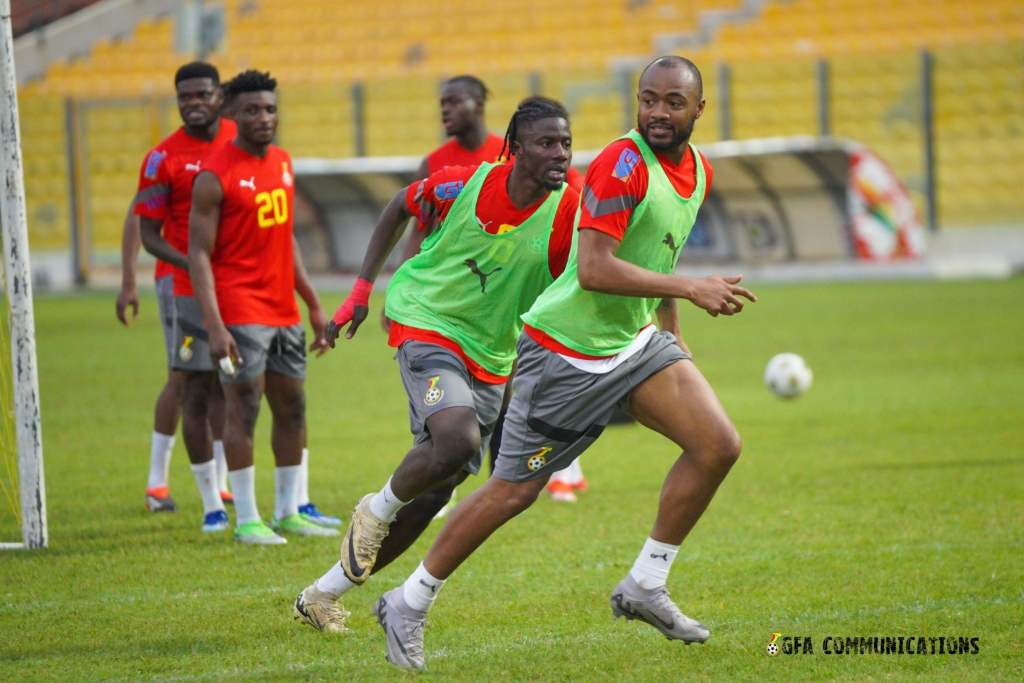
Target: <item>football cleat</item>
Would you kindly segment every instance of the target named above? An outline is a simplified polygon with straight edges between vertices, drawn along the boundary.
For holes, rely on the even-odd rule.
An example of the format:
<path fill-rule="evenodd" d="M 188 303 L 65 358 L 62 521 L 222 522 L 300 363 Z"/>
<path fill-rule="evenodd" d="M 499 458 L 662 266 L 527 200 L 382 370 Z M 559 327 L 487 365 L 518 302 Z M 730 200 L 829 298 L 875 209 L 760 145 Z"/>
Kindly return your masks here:
<path fill-rule="evenodd" d="M 313 627 L 322 632 L 333 633 L 342 633 L 352 631 L 346 625 L 347 618 L 350 614 L 341 604 L 340 600 L 318 589 L 314 583 L 302 591 L 296 599 L 293 608 L 293 617 L 302 623 Z"/>
<path fill-rule="evenodd" d="M 219 494 L 223 504 L 234 506 L 234 501 L 233 494 L 226 490 L 222 490 Z"/>
<path fill-rule="evenodd" d="M 341 534 L 338 530 L 322 526 L 307 520 L 302 514 L 297 513 L 279 520 L 272 518 L 270 524 L 271 528 L 280 533 L 285 534 L 294 534 L 302 536 L 336 536 Z"/>
<path fill-rule="evenodd" d="M 145 504 L 148 510 L 155 513 L 160 512 L 177 512 L 178 508 L 169 493 L 169 487 L 159 487 L 146 490 L 145 499 Z"/>
<path fill-rule="evenodd" d="M 304 505 L 300 505 L 298 509 L 300 513 L 309 521 L 322 526 L 340 526 L 343 521 L 339 518 L 323 514 L 319 511 L 314 503 L 311 502 Z"/>
<path fill-rule="evenodd" d="M 676 639 L 689 643 L 694 642 L 703 643 L 709 639 L 710 631 L 702 624 L 684 615 L 670 598 L 667 590 L 664 586 L 653 589 L 643 589 L 630 574 L 614 589 L 611 599 L 613 618 L 624 617 L 628 620 L 640 620 L 654 627 L 671 640 Z"/>
<path fill-rule="evenodd" d="M 589 490 L 589 486 L 587 481 L 585 477 L 581 477 L 572 483 L 571 487 L 575 491 L 585 492 Z"/>
<path fill-rule="evenodd" d="M 261 519 L 236 527 L 234 531 L 234 539 L 239 542 L 247 544 L 255 544 L 278 545 L 287 543 L 286 539 L 278 535 L 268 526 Z"/>
<path fill-rule="evenodd" d="M 202 527 L 202 531 L 206 533 L 225 531 L 230 528 L 230 523 L 226 511 L 222 510 L 218 510 L 205 515 Z"/>
<path fill-rule="evenodd" d="M 368 579 L 375 563 L 381 544 L 388 534 L 390 523 L 380 520 L 370 511 L 369 502 L 374 494 L 368 494 L 361 499 L 354 511 L 341 546 L 341 563 L 344 573 L 353 583 L 362 584 Z"/>
<path fill-rule="evenodd" d="M 578 501 L 577 497 L 573 491 L 573 486 L 561 480 L 553 480 L 544 488 L 550 494 L 553 501 L 567 502 L 574 503 Z"/>
<path fill-rule="evenodd" d="M 386 659 L 395 666 L 420 670 L 425 670 L 423 646 L 424 638 L 423 633 L 427 612 L 413 609 L 405 602 L 403 586 L 399 586 L 380 597 L 371 612 L 377 619 L 378 623 L 385 632 L 386 640 Z"/>

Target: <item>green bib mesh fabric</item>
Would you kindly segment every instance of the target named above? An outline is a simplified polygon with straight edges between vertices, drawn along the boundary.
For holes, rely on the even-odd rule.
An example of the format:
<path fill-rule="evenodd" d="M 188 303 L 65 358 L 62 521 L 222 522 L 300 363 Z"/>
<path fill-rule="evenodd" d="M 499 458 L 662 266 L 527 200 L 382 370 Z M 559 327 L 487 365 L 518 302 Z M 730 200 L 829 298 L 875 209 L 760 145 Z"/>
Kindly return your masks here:
<path fill-rule="evenodd" d="M 577 271 L 578 232 L 574 231 L 572 248 L 566 269 L 556 282 L 541 295 L 523 319 L 529 325 L 544 332 L 565 346 L 585 355 L 610 356 L 622 352 L 649 321 L 661 299 L 620 296 L 582 290 L 578 282 Z M 634 210 L 616 254 L 618 258 L 652 271 L 668 274 L 674 271 L 682 248 L 691 231 L 704 196 L 706 181 L 704 168 L 696 149 L 690 145 L 696 167 L 696 186 L 690 198 L 686 200 L 677 194 L 656 156 L 637 131 L 633 130 L 621 139 L 630 138 L 638 147 L 650 174 L 647 194 Z"/>
<path fill-rule="evenodd" d="M 390 318 L 404 325 L 434 331 L 458 343 L 465 353 L 489 372 L 504 376 L 511 373 L 517 339 L 522 330 L 520 317 L 552 281 L 548 261 L 548 242 L 564 187 L 551 193 L 529 218 L 515 229 L 500 235 L 486 233 L 477 225 L 476 204 L 484 180 L 494 165 L 485 163 L 472 176 L 456 199 L 445 220 L 424 242 L 420 253 L 403 264 L 394 275 L 387 289 L 385 308 Z"/>

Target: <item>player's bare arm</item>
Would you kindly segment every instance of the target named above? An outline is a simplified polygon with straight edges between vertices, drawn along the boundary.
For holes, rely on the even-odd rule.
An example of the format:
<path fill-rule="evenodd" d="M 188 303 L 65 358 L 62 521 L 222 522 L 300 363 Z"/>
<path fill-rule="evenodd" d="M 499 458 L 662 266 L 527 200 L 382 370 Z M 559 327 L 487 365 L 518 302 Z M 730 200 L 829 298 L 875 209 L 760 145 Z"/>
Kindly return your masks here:
<path fill-rule="evenodd" d="M 193 199 L 189 221 L 189 269 L 195 295 L 202 311 L 208 328 L 210 355 L 218 364 L 221 358 L 230 357 L 236 364 L 240 363 L 240 355 L 235 341 L 223 322 L 218 306 L 210 258 L 215 244 L 219 223 L 221 205 L 224 195 L 220 182 L 215 173 L 205 171 L 198 173 L 193 186 Z"/>
<path fill-rule="evenodd" d="M 654 272 L 617 258 L 616 252 L 620 243 L 615 237 L 594 229 L 581 229 L 579 233 L 578 252 L 578 278 L 580 286 L 585 290 L 622 296 L 658 298 L 680 298 L 687 299 L 713 316 L 734 314 L 742 311 L 744 305 L 739 296 L 756 303 L 756 297 L 748 290 L 738 285 L 743 275 L 727 277 L 715 275 L 698 279 Z"/>
<path fill-rule="evenodd" d="M 187 271 L 189 268 L 188 257 L 169 243 L 161 233 L 163 221 L 145 216 L 139 216 L 141 243 L 148 253 L 160 260 Z"/>
<path fill-rule="evenodd" d="M 381 214 L 374 231 L 361 268 L 357 285 L 359 292 L 353 291 L 335 314 L 328 326 L 326 340 L 329 347 L 334 348 L 343 326 L 350 321 L 352 322 L 344 337 L 351 339 L 368 314 L 368 307 L 364 301 L 369 294 L 369 288 L 375 280 L 387 259 L 402 236 L 405 223 L 411 215 L 406 207 L 405 199 L 408 188 L 403 188 L 392 199 Z"/>
<path fill-rule="evenodd" d="M 421 225 L 417 219 L 412 222 L 414 227 L 404 247 L 400 265 L 420 252 L 423 242 L 430 233 L 432 229 L 433 225 Z M 425 156 L 418 169 L 414 178 L 414 182 L 425 179 L 429 176 L 428 161 Z M 381 314 L 381 323 L 385 332 L 389 332 L 391 321 L 388 317 L 385 310 L 382 307 Z"/>
<path fill-rule="evenodd" d="M 130 320 L 127 316 L 127 309 L 130 305 L 133 310 L 132 319 L 136 318 L 138 314 L 139 302 L 136 283 L 137 265 L 137 258 L 140 247 L 140 238 L 139 217 L 134 212 L 134 202 L 129 208 L 123 227 L 122 242 L 122 285 L 116 301 L 116 316 L 126 326 L 130 326 Z"/>
<path fill-rule="evenodd" d="M 306 269 L 297 239 L 293 235 L 293 252 L 295 283 L 295 288 L 307 306 L 315 339 L 309 348 L 310 352 L 317 351 L 317 357 L 322 356 L 328 349 L 326 338 L 326 332 L 329 321 Z"/>
<path fill-rule="evenodd" d="M 673 298 L 664 298 L 657 307 L 656 312 L 658 319 L 658 326 L 660 330 L 672 333 L 681 349 L 687 353 L 691 353 L 682 338 L 680 328 L 677 301 Z"/>

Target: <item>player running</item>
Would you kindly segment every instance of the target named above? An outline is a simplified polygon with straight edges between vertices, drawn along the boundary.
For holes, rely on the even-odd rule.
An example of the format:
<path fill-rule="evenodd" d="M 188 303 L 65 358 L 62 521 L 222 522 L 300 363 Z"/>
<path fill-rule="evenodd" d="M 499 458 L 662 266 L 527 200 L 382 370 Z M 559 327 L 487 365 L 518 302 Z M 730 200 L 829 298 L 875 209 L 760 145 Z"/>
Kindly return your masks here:
<path fill-rule="evenodd" d="M 183 434 L 192 467 L 204 504 L 205 517 L 203 527 L 206 532 L 226 528 L 227 519 L 223 503 L 232 501 L 227 489 L 227 471 L 220 434 L 223 421 L 223 398 L 218 389 L 209 411 L 215 437 L 212 456 L 210 444 L 200 449 L 190 437 L 190 424 L 199 419 L 207 430 L 207 403 L 212 403 L 206 395 L 200 415 L 186 396 L 186 372 L 189 368 L 181 363 L 192 357 L 191 337 L 175 339 L 175 299 L 191 295 L 187 267 L 188 220 L 193 180 L 206 156 L 231 141 L 236 133 L 234 122 L 219 117 L 223 99 L 217 68 L 204 62 L 193 62 L 180 67 L 175 75 L 178 107 L 184 125 L 147 154 L 140 173 L 139 187 L 126 222 L 122 242 L 122 288 L 117 301 L 118 318 L 127 326 L 126 308 L 132 306 L 134 318 L 138 311 L 135 271 L 140 241 L 156 259 L 156 292 L 169 363 L 168 380 L 158 399 L 145 501 L 147 508 L 154 512 L 178 510 L 169 492 L 168 470 L 179 414 L 183 412 Z"/>
<path fill-rule="evenodd" d="M 689 141 L 693 125 L 704 109 L 700 71 L 689 60 L 669 56 L 654 61 L 640 76 L 638 127 L 602 152 L 587 171 L 579 228 L 565 273 L 539 297 L 525 317 L 514 393 L 494 476 L 456 507 L 422 563 L 403 585 L 381 596 L 373 610 L 386 634 L 388 660 L 400 667 L 424 669 L 423 628 L 428 611 L 445 581 L 495 530 L 534 503 L 551 473 L 568 465 L 600 436 L 616 404 L 626 408 L 639 422 L 673 440 L 683 451 L 664 481 L 655 526 L 631 570 L 611 593 L 612 615 L 645 621 L 671 639 L 702 643 L 711 635 L 704 625 L 684 615 L 670 599 L 664 583 L 680 545 L 700 517 L 740 453 L 740 438 L 709 384 L 691 361 L 686 346 L 669 332 L 657 333 L 648 321 L 662 298 L 685 298 L 714 316 L 735 314 L 744 308 L 739 296 L 755 301 L 754 295 L 737 285 L 741 277 L 692 279 L 673 274 L 682 247 L 691 230 L 711 177 L 702 158 Z M 692 179 L 682 183 L 684 168 Z"/>
<path fill-rule="evenodd" d="M 296 598 L 294 617 L 322 631 L 344 631 L 347 613 L 339 603 L 340 596 L 398 557 L 422 533 L 438 510 L 449 500 L 453 488 L 481 468 L 482 446 L 497 420 L 505 383 L 515 358 L 515 343 L 521 328 L 520 316 L 565 267 L 579 195 L 564 183 L 572 152 L 568 115 L 559 103 L 537 97 L 522 102 L 510 122 L 504 144 L 516 160 L 515 164 L 482 164 L 478 168 L 448 167 L 398 193 L 387 206 L 377 224 L 356 285 L 331 322 L 327 338 L 332 347 L 344 324 L 353 321 L 345 336 L 351 339 L 366 316 L 370 289 L 408 218 L 422 201 L 427 224 L 436 211 L 442 221 L 424 243 L 423 251 L 398 268 L 387 289 L 386 310 L 393 321 L 388 344 L 399 349 L 396 356 L 408 399 L 414 446 L 380 492 L 364 495 L 356 508 L 342 543 L 341 561 Z"/>
<path fill-rule="evenodd" d="M 236 510 L 235 539 L 248 544 L 283 544 L 287 540 L 273 531 L 303 535 L 338 535 L 338 531 L 314 523 L 298 512 L 298 493 L 305 436 L 305 335 L 293 292 L 297 289 L 307 305 L 316 339 L 309 349 L 325 352 L 327 319 L 300 259 L 296 258 L 293 234 L 294 180 L 290 155 L 271 143 L 277 127 L 276 81 L 267 74 L 249 70 L 235 77 L 231 83 L 238 135 L 234 141 L 208 157 L 194 184 L 189 240 L 189 264 L 196 298 L 206 323 L 209 355 L 218 365 L 226 401 L 224 440 Z M 270 527 L 261 520 L 256 503 L 253 458 L 253 434 L 264 390 L 273 415 L 272 442 L 275 458 L 275 510 Z"/>

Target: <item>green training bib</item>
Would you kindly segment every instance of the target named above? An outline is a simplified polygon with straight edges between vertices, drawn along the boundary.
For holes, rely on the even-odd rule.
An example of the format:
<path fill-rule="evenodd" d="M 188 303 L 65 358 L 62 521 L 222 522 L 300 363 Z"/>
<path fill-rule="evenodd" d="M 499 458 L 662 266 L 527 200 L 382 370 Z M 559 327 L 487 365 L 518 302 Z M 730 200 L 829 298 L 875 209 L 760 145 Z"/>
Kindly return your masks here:
<path fill-rule="evenodd" d="M 404 325 L 434 331 L 456 342 L 469 357 L 493 374 L 506 376 L 511 373 L 517 339 L 522 330 L 520 317 L 552 281 L 548 261 L 548 244 L 559 203 L 565 187 L 551 193 L 530 217 L 515 229 L 499 235 L 487 233 L 478 226 L 476 205 L 483 182 L 495 165 L 484 162 L 475 172 L 457 197 L 446 218 L 424 242 L 420 253 L 404 263 L 393 276 L 387 289 L 385 308 L 390 318 Z"/>
<path fill-rule="evenodd" d="M 578 282 L 577 267 L 578 231 L 574 230 L 571 253 L 564 273 L 539 298 L 523 319 L 529 325 L 544 332 L 565 346 L 585 355 L 610 356 L 622 352 L 649 321 L 661 299 L 620 296 L 582 290 Z M 652 271 L 668 274 L 674 272 L 682 248 L 689 235 L 704 197 L 706 182 L 704 167 L 696 148 L 690 144 L 696 171 L 696 186 L 690 198 L 686 199 L 678 195 L 656 156 L 638 132 L 633 130 L 621 139 L 630 139 L 638 146 L 648 170 L 649 182 L 645 197 L 634 210 L 616 254 L 618 258 Z"/>

